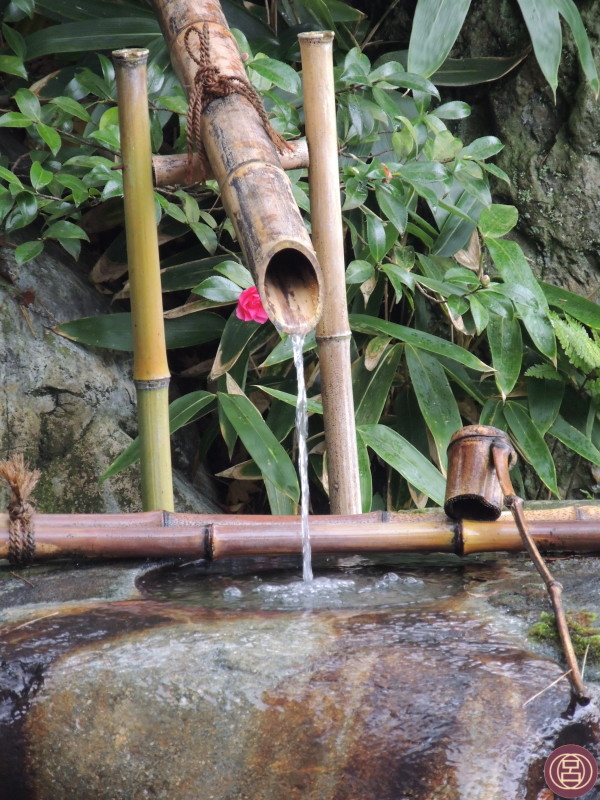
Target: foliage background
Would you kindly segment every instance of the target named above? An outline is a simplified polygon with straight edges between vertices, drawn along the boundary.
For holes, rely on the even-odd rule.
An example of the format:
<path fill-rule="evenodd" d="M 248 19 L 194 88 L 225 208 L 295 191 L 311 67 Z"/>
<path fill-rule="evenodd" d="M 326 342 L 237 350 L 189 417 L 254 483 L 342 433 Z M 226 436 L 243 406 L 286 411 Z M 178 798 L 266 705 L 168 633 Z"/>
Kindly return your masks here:
<path fill-rule="evenodd" d="M 357 13 L 341 3 L 280 3 L 275 35 L 274 18 L 256 6 L 251 13 L 232 3 L 223 4 L 249 58 L 249 73 L 281 131 L 296 136 L 302 127 L 298 74 L 283 62 L 296 63 L 296 30 L 319 26 L 337 28 L 342 185 L 348 238 L 348 296 L 355 336 L 354 369 L 364 509 L 441 502 L 447 440 L 461 422 L 487 422 L 508 429 L 532 470 L 528 493 L 559 489 L 551 450 L 559 440 L 579 456 L 599 465 L 596 375 L 600 362 L 594 330 L 600 327 L 595 305 L 537 283 L 519 245 L 503 238 L 517 222 L 516 210 L 508 203 L 492 206 L 487 176 L 495 177 L 494 190 L 513 200 L 514 189 L 493 159 L 503 145 L 489 133 L 470 142 L 468 108 L 457 89 L 443 89 L 443 101 L 425 77 L 406 73 L 406 53 L 385 56 L 391 45 L 371 48 L 376 38 Z M 111 33 L 111 45 L 150 44 L 152 63 L 150 74 L 154 147 L 178 151 L 184 147 L 180 121 L 186 102 L 170 73 L 149 7 L 136 3 L 36 3 L 24 0 L 9 4 L 3 29 L 6 47 L 0 61 L 12 99 L 0 124 L 19 128 L 34 148 L 29 160 L 4 164 L 1 202 L 6 233 L 14 238 L 18 261 L 36 257 L 46 241 L 55 239 L 75 258 L 83 246 L 98 257 L 91 277 L 126 304 L 119 173 L 114 168 L 118 145 L 112 69 L 106 56 L 80 53 L 107 44 L 94 18 L 99 14 L 120 26 L 120 41 Z M 292 512 L 298 497 L 293 463 L 293 388 L 288 347 L 271 328 L 237 321 L 230 308 L 251 277 L 239 262 L 230 228 L 220 211 L 214 186 L 167 189 L 158 195 L 169 334 L 179 386 L 193 390 L 174 403 L 174 427 L 202 417 L 203 453 L 230 488 L 228 506 L 246 510 L 262 508 L 264 484 L 272 510 Z M 92 344 L 128 349 L 128 315 L 124 313 L 64 325 L 61 332 Z M 318 401 L 318 363 L 308 354 L 306 369 L 313 396 L 310 432 L 314 507 L 324 508 L 326 479 Z M 305 176 L 291 174 L 300 206 L 308 211 Z M 355 46 L 365 42 L 369 59 Z M 457 249 L 465 249 L 458 262 L 452 258 Z M 470 238 L 477 221 L 480 234 Z"/>

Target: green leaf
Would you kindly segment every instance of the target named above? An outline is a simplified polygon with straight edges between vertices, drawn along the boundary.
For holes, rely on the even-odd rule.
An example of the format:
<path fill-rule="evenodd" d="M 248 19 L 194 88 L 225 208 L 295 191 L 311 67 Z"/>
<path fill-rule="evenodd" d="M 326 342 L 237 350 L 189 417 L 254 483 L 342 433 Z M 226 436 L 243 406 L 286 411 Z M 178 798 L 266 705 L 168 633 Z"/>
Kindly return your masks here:
<path fill-rule="evenodd" d="M 249 288 L 254 285 L 254 281 L 249 270 L 237 261 L 222 261 L 213 268 L 242 289 Z"/>
<path fill-rule="evenodd" d="M 196 391 L 176 399 L 169 407 L 169 417 L 170 433 L 172 434 L 187 424 L 210 412 L 215 405 L 216 395 L 205 391 Z M 131 443 L 113 462 L 100 478 L 100 483 L 118 473 L 139 460 L 140 456 L 140 446 L 139 439 L 137 436 Z"/>
<path fill-rule="evenodd" d="M 476 226 L 474 222 L 469 222 L 451 212 L 446 218 L 440 229 L 439 235 L 432 244 L 432 255 L 451 256 L 466 246 Z M 456 207 L 472 219 L 476 219 L 484 205 L 472 195 L 467 192 L 463 192 L 455 203 Z"/>
<path fill-rule="evenodd" d="M 7 44 L 10 48 L 19 58 L 24 60 L 26 57 L 26 46 L 23 37 L 20 32 L 6 24 L 2 24 L 2 33 Z"/>
<path fill-rule="evenodd" d="M 385 425 L 365 425 L 357 428 L 357 432 L 364 444 L 373 449 L 375 453 L 400 474 L 412 485 L 432 499 L 437 505 L 442 506 L 444 502 L 445 490 L 445 480 L 437 469 L 416 448 L 400 435 Z"/>
<path fill-rule="evenodd" d="M 361 509 L 362 513 L 370 513 L 372 504 L 372 496 L 373 492 L 370 459 L 367 447 L 359 434 L 357 432 L 357 451 L 359 480 L 361 495 Z"/>
<path fill-rule="evenodd" d="M 360 333 L 375 335 L 383 334 L 407 343 L 426 351 L 447 357 L 462 364 L 467 367 L 482 372 L 491 371 L 490 367 L 468 351 L 448 341 L 428 333 L 366 315 L 350 314 L 350 321 L 351 329 Z"/>
<path fill-rule="evenodd" d="M 470 5 L 470 0 L 419 0 L 414 15 L 408 53 L 407 70 L 427 77 L 433 74 L 442 64 L 447 57 L 461 29 Z"/>
<path fill-rule="evenodd" d="M 7 231 L 13 231 L 27 226 L 38 216 L 38 204 L 34 195 L 28 192 L 20 192 L 15 199 L 15 205 L 6 220 L 5 225 Z"/>
<path fill-rule="evenodd" d="M 491 353 L 493 366 L 496 371 L 495 380 L 503 399 L 512 391 L 520 374 L 523 353 L 522 344 L 521 329 L 518 320 L 513 316 L 504 318 L 493 314 L 489 319 L 487 330 L 487 335 Z"/>
<path fill-rule="evenodd" d="M 252 321 L 248 322 L 238 319 L 234 311 L 230 316 L 226 323 L 210 375 L 211 379 L 215 379 L 230 370 L 255 334 L 261 328 L 261 324 Z"/>
<path fill-rule="evenodd" d="M 527 381 L 527 391 L 529 411 L 532 420 L 541 435 L 545 435 L 553 424 L 558 414 L 563 399 L 565 387 L 563 381 L 543 380 L 532 378 Z"/>
<path fill-rule="evenodd" d="M 91 121 L 91 117 L 85 107 L 77 101 L 67 96 L 59 96 L 51 99 L 49 102 L 59 108 L 66 113 L 77 118 L 87 122 Z"/>
<path fill-rule="evenodd" d="M 23 264 L 37 257 L 42 252 L 44 247 L 43 242 L 37 240 L 31 241 L 20 244 L 15 250 L 14 254 L 16 263 L 19 265 Z"/>
<path fill-rule="evenodd" d="M 199 240 L 208 253 L 214 254 L 218 244 L 217 236 L 214 230 L 209 226 L 200 222 L 193 223 L 193 222 L 188 224 Z"/>
<path fill-rule="evenodd" d="M 537 61 L 554 94 L 558 83 L 558 68 L 560 60 L 562 47 L 562 34 L 556 0 L 518 0 L 522 13 L 530 35 Z"/>
<path fill-rule="evenodd" d="M 529 52 L 529 48 L 519 55 L 506 57 L 481 57 L 457 59 L 447 58 L 442 65 L 431 77 L 433 83 L 437 86 L 469 86 L 497 80 L 503 77 L 521 63 Z"/>
<path fill-rule="evenodd" d="M 28 48 L 28 58 L 32 59 L 43 55 L 78 52 L 85 53 L 100 50 L 112 50 L 136 46 L 147 46 L 158 39 L 161 35 L 157 19 L 136 17 L 135 18 L 116 15 L 111 18 L 104 18 L 99 26 L 97 18 L 46 27 L 27 36 L 25 40 Z"/>
<path fill-rule="evenodd" d="M 378 185 L 375 190 L 376 198 L 381 210 L 399 233 L 404 234 L 408 220 L 408 210 L 406 205 L 401 198 L 394 194 L 393 190 L 385 187 L 382 185 Z"/>
<path fill-rule="evenodd" d="M 131 330 L 131 313 L 116 313 L 83 318 L 62 324 L 53 329 L 58 333 L 72 340 L 88 345 L 133 352 L 133 340 Z M 165 333 L 168 350 L 200 344 L 220 338 L 225 324 L 222 318 L 214 314 L 204 312 L 179 318 L 165 320 Z"/>
<path fill-rule="evenodd" d="M 380 263 L 387 251 L 385 228 L 381 220 L 376 216 L 369 214 L 367 217 L 367 240 L 370 254 L 375 263 Z"/>
<path fill-rule="evenodd" d="M 389 396 L 390 388 L 402 355 L 403 345 L 398 344 L 389 348 L 379 360 L 374 370 L 367 370 L 363 362 L 353 369 L 353 389 L 356 425 L 378 423 Z"/>
<path fill-rule="evenodd" d="M 496 154 L 502 150 L 504 146 L 496 136 L 485 136 L 477 139 L 462 149 L 458 155 L 462 158 L 470 158 L 478 160 L 484 160 Z"/>
<path fill-rule="evenodd" d="M 65 220 L 61 220 L 50 225 L 43 234 L 43 238 L 70 239 L 79 239 L 88 240 L 88 235 L 80 226 Z"/>
<path fill-rule="evenodd" d="M 542 282 L 539 283 L 548 303 L 555 308 L 567 313 L 589 327 L 600 330 L 600 305 L 583 297 L 556 286 Z"/>
<path fill-rule="evenodd" d="M 53 154 L 56 155 L 62 146 L 62 142 L 60 134 L 52 128 L 42 123 L 35 124 L 35 127 L 37 132 L 48 146 Z"/>
<path fill-rule="evenodd" d="M 45 170 L 38 161 L 32 163 L 30 170 L 30 180 L 33 187 L 36 191 L 38 191 L 48 185 L 54 177 L 52 172 Z"/>
<path fill-rule="evenodd" d="M 19 128 L 29 127 L 33 124 L 32 120 L 20 112 L 8 112 L 0 116 L 0 127 L 21 127 Z"/>
<path fill-rule="evenodd" d="M 441 119 L 450 120 L 456 120 L 465 118 L 469 116 L 471 112 L 471 107 L 466 103 L 462 101 L 450 101 L 439 106 L 431 112 L 431 114 Z"/>
<path fill-rule="evenodd" d="M 14 55 L 0 55 L 0 73 L 15 75 L 24 79 L 27 79 L 27 72 L 22 59 Z"/>
<path fill-rule="evenodd" d="M 222 303 L 236 303 L 241 292 L 240 287 L 227 278 L 220 276 L 211 276 L 203 281 L 200 285 L 193 288 L 192 292 L 212 301 Z"/>
<path fill-rule="evenodd" d="M 544 484 L 558 497 L 559 493 L 556 478 L 556 469 L 550 452 L 543 438 L 521 404 L 509 401 L 504 406 L 504 415 L 512 433 L 515 438 L 524 457 L 533 467 Z"/>
<path fill-rule="evenodd" d="M 491 206 L 483 209 L 479 217 L 478 227 L 483 237 L 487 237 L 496 238 L 504 236 L 517 224 L 518 218 L 518 211 L 514 206 L 497 204 Z"/>
<path fill-rule="evenodd" d="M 226 416 L 235 429 L 246 449 L 261 471 L 264 478 L 269 481 L 280 491 L 296 503 L 299 498 L 299 488 L 294 466 L 287 453 L 275 437 L 256 408 L 245 395 L 218 393 L 219 403 Z"/>
<path fill-rule="evenodd" d="M 35 122 L 41 122 L 41 105 L 36 95 L 28 89 L 22 88 L 17 90 L 14 96 L 14 99 L 20 111 L 31 120 Z"/>
<path fill-rule="evenodd" d="M 532 294 L 539 308 L 524 304 L 518 304 L 518 311 L 530 336 L 539 350 L 551 360 L 556 359 L 556 342 L 553 329 L 548 316 L 549 310 L 544 294 L 539 284 L 534 276 L 520 247 L 516 242 L 500 239 L 486 238 L 485 242 L 496 267 L 507 287 L 522 285 Z"/>
<path fill-rule="evenodd" d="M 504 406 L 503 401 L 492 398 L 487 400 L 483 406 L 480 415 L 479 424 L 482 425 L 496 427 L 502 430 L 507 430 L 508 426 L 503 414 Z"/>
<path fill-rule="evenodd" d="M 347 285 L 357 284 L 361 284 L 373 277 L 375 274 L 375 270 L 372 264 L 369 262 L 361 260 L 354 260 L 348 264 L 345 275 L 345 281 Z"/>
<path fill-rule="evenodd" d="M 417 398 L 421 411 L 435 442 L 439 461 L 445 471 L 447 464 L 447 449 L 452 435 L 462 426 L 462 422 L 456 401 L 443 368 L 436 358 L 423 351 L 408 345 L 406 349 L 406 358 L 413 388 Z"/>
<path fill-rule="evenodd" d="M 53 177 L 60 185 L 65 187 L 72 193 L 73 201 L 77 207 L 88 199 L 89 194 L 88 190 L 83 181 L 75 176 L 68 173 L 56 173 Z"/>
<path fill-rule="evenodd" d="M 598 74 L 591 49 L 589 39 L 586 32 L 579 12 L 573 0 L 554 0 L 560 13 L 570 27 L 574 37 L 578 52 L 580 62 L 589 83 L 597 100 L 599 92 L 599 83 Z"/>
<path fill-rule="evenodd" d="M 567 422 L 562 416 L 558 415 L 548 432 L 572 450 L 580 455 L 585 459 L 600 467 L 600 452 L 592 443 L 589 438 Z"/>
<path fill-rule="evenodd" d="M 475 295 L 470 295 L 468 298 L 471 313 L 477 334 L 480 335 L 486 328 L 489 322 L 490 317 L 487 309 L 478 299 Z"/>
<path fill-rule="evenodd" d="M 292 349 L 292 340 L 291 336 L 285 336 L 273 349 L 267 358 L 260 366 L 263 367 L 269 367 L 285 361 L 291 360 L 293 356 Z M 316 348 L 315 330 L 308 332 L 305 338 L 303 348 L 303 353 L 306 353 Z"/>
<path fill-rule="evenodd" d="M 411 182 L 436 182 L 445 180 L 447 177 L 447 171 L 441 163 L 437 162 L 420 162 L 414 161 L 414 162 L 403 164 L 397 170 L 398 174 L 405 180 Z"/>
<path fill-rule="evenodd" d="M 300 76 L 293 68 L 287 64 L 268 57 L 257 57 L 250 63 L 249 68 L 268 80 L 272 83 L 288 93 L 297 95 L 300 91 L 301 85 Z"/>
<path fill-rule="evenodd" d="M 256 387 L 267 394 L 291 406 L 296 407 L 298 402 L 297 394 L 293 394 L 279 390 L 269 386 L 263 385 L 257 385 Z M 323 407 L 320 401 L 309 398 L 307 398 L 307 409 L 309 413 L 323 414 Z"/>

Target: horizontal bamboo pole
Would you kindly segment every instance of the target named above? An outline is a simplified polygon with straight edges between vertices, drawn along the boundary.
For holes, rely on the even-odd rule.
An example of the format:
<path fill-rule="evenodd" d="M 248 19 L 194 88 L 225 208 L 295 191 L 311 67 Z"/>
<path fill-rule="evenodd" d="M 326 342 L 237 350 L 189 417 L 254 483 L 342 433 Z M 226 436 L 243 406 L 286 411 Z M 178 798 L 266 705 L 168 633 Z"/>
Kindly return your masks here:
<path fill-rule="evenodd" d="M 33 521 L 36 543 L 35 559 L 66 558 L 158 558 L 170 557 L 219 559 L 263 555 L 301 554 L 301 525 L 298 517 L 213 515 L 198 515 L 156 511 L 136 514 L 82 515 L 34 515 Z M 393 514 L 375 512 L 368 514 L 345 516 L 312 516 L 310 523 L 313 552 L 322 554 L 395 553 L 454 553 L 459 555 L 483 552 L 518 552 L 524 549 L 515 521 L 504 513 L 498 522 L 451 521 L 443 514 Z M 600 552 L 600 507 L 588 506 L 563 508 L 542 512 L 525 512 L 532 537 L 541 550 L 551 551 Z M 7 514 L 0 514 L 0 558 L 8 558 L 9 522 Z"/>
<path fill-rule="evenodd" d="M 286 334 L 306 334 L 315 327 L 322 310 L 320 266 L 293 195 L 291 184 L 281 165 L 277 149 L 266 131 L 258 111 L 247 98 L 237 92 L 213 100 L 204 109 L 199 132 L 204 152 L 220 188 L 223 205 L 233 225 L 247 265 L 251 270 L 266 312 L 275 325 Z M 169 49 L 173 66 L 189 99 L 193 95 L 198 65 L 186 47 L 186 35 L 191 29 L 208 31 L 210 65 L 216 68 L 221 76 L 247 81 L 241 57 L 218 0 L 152 0 L 155 10 Z M 188 45 L 197 48 L 198 36 L 189 36 Z"/>
<path fill-rule="evenodd" d="M 152 159 L 154 182 L 156 186 L 162 186 L 182 184 L 193 182 L 203 182 L 215 177 L 209 165 L 203 165 L 198 153 L 193 155 L 191 169 L 189 167 L 188 156 L 184 154 L 171 154 L 167 155 L 155 155 Z M 309 164 L 308 147 L 305 139 L 288 141 L 289 150 L 279 155 L 281 165 L 284 170 L 290 170 L 306 168 Z"/>

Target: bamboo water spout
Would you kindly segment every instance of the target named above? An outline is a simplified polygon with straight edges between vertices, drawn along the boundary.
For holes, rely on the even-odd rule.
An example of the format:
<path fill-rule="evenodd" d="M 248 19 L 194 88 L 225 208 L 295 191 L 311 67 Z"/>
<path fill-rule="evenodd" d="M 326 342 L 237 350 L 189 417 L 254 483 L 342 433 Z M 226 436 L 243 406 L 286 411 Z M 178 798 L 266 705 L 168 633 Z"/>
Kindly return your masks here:
<path fill-rule="evenodd" d="M 258 111 L 249 99 L 234 89 L 233 93 L 213 99 L 204 109 L 200 120 L 199 133 L 204 153 L 219 185 L 224 206 L 232 222 L 247 263 L 252 272 L 266 312 L 277 327 L 285 333 L 306 333 L 315 327 L 322 312 L 320 267 L 293 196 L 289 180 L 281 166 L 277 148 L 266 131 Z M 218 70 L 217 74 L 240 84 L 247 81 L 239 51 L 217 0 L 152 0 L 171 54 L 173 66 L 189 98 L 194 98 L 200 61 L 191 48 L 198 46 L 198 40 L 203 31 L 207 31 L 210 68 Z M 185 37 L 194 30 L 197 36 Z"/>

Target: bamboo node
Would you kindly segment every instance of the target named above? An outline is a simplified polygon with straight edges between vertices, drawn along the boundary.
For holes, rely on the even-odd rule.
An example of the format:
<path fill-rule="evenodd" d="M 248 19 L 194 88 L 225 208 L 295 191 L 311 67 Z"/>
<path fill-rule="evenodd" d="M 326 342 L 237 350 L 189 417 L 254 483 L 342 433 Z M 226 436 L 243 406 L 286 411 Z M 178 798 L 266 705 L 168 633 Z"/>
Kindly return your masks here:
<path fill-rule="evenodd" d="M 0 462 L 0 477 L 4 479 L 11 491 L 11 495 L 7 508 L 9 519 L 9 543 L 8 554 L 9 562 L 14 565 L 21 565 L 30 563 L 34 558 L 36 546 L 33 524 L 34 508 L 28 501 L 32 491 L 37 483 L 41 474 L 39 470 L 30 471 L 27 467 L 22 454 L 18 454 L 6 461 Z"/>
<path fill-rule="evenodd" d="M 275 131 L 271 125 L 259 96 L 247 78 L 234 75 L 223 75 L 215 64 L 210 62 L 209 25 L 205 22 L 201 30 L 195 25 L 190 26 L 185 33 L 184 42 L 188 55 L 198 66 L 194 81 L 194 87 L 190 95 L 186 129 L 188 148 L 188 171 L 191 183 L 192 157 L 195 149 L 201 159 L 203 176 L 208 174 L 207 161 L 201 138 L 201 119 L 205 109 L 214 100 L 236 93 L 241 95 L 249 101 L 258 114 L 268 135 L 277 149 L 281 153 L 291 148 L 281 135 Z M 194 33 L 198 39 L 196 51 L 192 46 L 191 38 Z"/>

